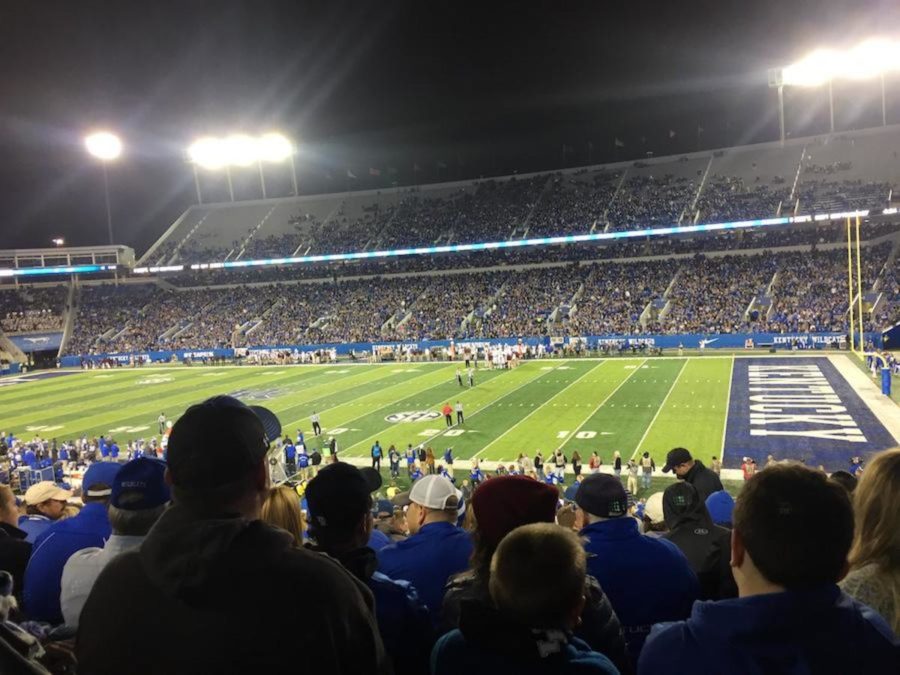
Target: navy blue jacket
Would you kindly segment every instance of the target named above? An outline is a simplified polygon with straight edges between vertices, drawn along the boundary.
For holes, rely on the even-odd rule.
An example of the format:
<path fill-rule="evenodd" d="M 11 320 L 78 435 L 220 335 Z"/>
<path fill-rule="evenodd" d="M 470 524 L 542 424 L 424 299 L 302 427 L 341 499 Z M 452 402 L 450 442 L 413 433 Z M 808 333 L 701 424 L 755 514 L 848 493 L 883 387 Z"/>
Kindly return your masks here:
<path fill-rule="evenodd" d="M 588 554 L 587 571 L 599 581 L 621 623 L 632 662 L 636 663 L 640 651 L 652 625 L 658 622 L 680 620 L 689 616 L 692 605 L 699 595 L 699 583 L 684 554 L 670 541 L 641 535 L 636 519 L 627 516 L 595 523 L 582 529 L 580 534 L 587 539 L 585 547 Z"/>
<path fill-rule="evenodd" d="M 469 533 L 447 522 L 426 524 L 415 534 L 404 540 L 383 548 L 378 554 L 378 570 L 389 577 L 410 582 L 418 592 L 419 596 L 428 608 L 434 625 L 439 623 L 445 585 L 451 576 L 468 568 L 473 546 Z"/>
<path fill-rule="evenodd" d="M 55 522 L 35 540 L 31 557 L 25 573 L 24 594 L 25 611 L 29 618 L 57 625 L 63 622 L 60 605 L 61 579 L 64 565 L 73 553 L 88 547 L 103 547 L 111 532 L 105 503 L 87 503 L 77 516 Z"/>
<path fill-rule="evenodd" d="M 375 614 L 384 647 L 393 662 L 395 675 L 414 675 L 427 672 L 430 653 L 435 640 L 427 609 L 419 598 L 415 588 L 407 582 L 392 579 L 376 570 L 377 560 L 375 553 L 370 547 L 360 549 L 335 556 L 340 563 L 372 591 L 375 601 Z"/>
<path fill-rule="evenodd" d="M 829 585 L 810 591 L 783 592 L 710 602 L 696 602 L 689 620 L 655 626 L 646 643 L 639 662 L 638 674 L 665 673 L 671 675 L 686 674 L 741 673 L 745 675 L 841 675 L 849 673 L 896 675 L 900 670 L 900 644 L 882 618 L 873 610 L 842 593 L 836 585 Z"/>

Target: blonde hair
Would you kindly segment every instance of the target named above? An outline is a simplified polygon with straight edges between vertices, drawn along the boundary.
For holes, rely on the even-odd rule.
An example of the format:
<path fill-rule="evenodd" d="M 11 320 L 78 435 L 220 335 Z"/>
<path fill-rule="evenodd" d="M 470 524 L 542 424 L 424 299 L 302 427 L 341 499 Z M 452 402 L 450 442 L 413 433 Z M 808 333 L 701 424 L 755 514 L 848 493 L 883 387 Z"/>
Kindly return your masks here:
<path fill-rule="evenodd" d="M 263 521 L 287 531 L 293 536 L 295 545 L 300 546 L 303 542 L 303 533 L 305 529 L 305 525 L 300 505 L 300 499 L 296 492 L 287 486 L 278 486 L 270 489 L 262 506 L 260 516 Z"/>
<path fill-rule="evenodd" d="M 515 529 L 503 538 L 493 555 L 490 565 L 489 592 L 498 609 L 535 628 L 566 628 L 571 614 L 583 598 L 586 573 L 586 556 L 583 546 L 574 532 L 552 523 L 533 523 Z"/>
<path fill-rule="evenodd" d="M 863 472 L 853 496 L 855 523 L 854 541 L 848 559 L 853 570 L 872 564 L 876 566 L 879 572 L 889 584 L 893 593 L 895 606 L 900 608 L 900 510 L 897 505 L 900 500 L 900 448 L 894 448 L 877 454 Z M 899 629 L 895 620 L 894 630 Z"/>

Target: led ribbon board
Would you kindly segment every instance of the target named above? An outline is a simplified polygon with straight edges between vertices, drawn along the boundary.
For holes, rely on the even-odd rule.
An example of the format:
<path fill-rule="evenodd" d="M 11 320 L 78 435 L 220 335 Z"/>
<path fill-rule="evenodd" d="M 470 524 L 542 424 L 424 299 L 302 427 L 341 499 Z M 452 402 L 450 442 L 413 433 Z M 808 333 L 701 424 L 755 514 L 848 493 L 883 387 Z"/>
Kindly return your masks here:
<path fill-rule="evenodd" d="M 108 271 L 114 271 L 118 268 L 115 264 L 103 265 L 95 265 L 56 266 L 25 268 L 15 268 L 11 269 L 7 268 L 0 269 L 0 277 L 44 276 L 67 274 L 75 274 L 101 272 Z"/>

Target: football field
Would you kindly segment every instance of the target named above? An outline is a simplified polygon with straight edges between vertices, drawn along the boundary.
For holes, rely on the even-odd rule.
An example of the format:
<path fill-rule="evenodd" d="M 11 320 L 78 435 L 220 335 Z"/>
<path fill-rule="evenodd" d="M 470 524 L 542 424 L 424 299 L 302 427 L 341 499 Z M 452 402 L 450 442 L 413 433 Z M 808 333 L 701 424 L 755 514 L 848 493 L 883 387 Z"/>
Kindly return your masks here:
<path fill-rule="evenodd" d="M 660 467 L 670 448 L 682 445 L 707 463 L 712 455 L 724 456 L 726 466 L 737 467 L 745 453 L 764 461 L 767 453 L 843 469 L 848 457 L 894 445 L 893 438 L 837 371 L 816 365 L 827 359 L 749 359 L 713 355 L 704 357 L 578 359 L 529 361 L 512 370 L 476 370 L 474 387 L 456 383 L 456 364 L 444 363 L 249 367 L 171 366 L 84 371 L 54 371 L 0 380 L 0 429 L 29 440 L 34 435 L 68 441 L 83 434 L 113 436 L 122 447 L 129 440 L 157 435 L 157 417 L 162 411 L 173 421 L 191 404 L 217 394 L 231 394 L 248 403 L 268 406 L 281 420 L 285 434 L 295 437 L 298 429 L 305 431 L 310 448 L 322 446 L 329 436 L 335 436 L 342 457 L 367 457 L 373 442 L 405 448 L 407 443 L 431 445 L 438 456 L 450 445 L 456 458 L 514 461 L 521 451 L 532 456 L 540 449 L 546 457 L 558 447 L 569 457 L 577 449 L 585 464 L 594 450 L 608 466 L 616 450 L 626 459 L 648 450 Z M 824 420 L 825 431 L 817 432 L 804 428 L 816 415 L 794 415 L 789 419 L 762 418 L 753 411 L 753 391 L 761 372 L 772 372 L 783 381 L 799 372 L 816 377 L 819 388 L 832 382 L 835 398 L 854 420 L 854 428 L 835 436 Z M 447 428 L 440 409 L 458 402 L 464 407 L 465 423 Z M 324 432 L 318 440 L 312 436 L 309 417 L 318 412 Z"/>

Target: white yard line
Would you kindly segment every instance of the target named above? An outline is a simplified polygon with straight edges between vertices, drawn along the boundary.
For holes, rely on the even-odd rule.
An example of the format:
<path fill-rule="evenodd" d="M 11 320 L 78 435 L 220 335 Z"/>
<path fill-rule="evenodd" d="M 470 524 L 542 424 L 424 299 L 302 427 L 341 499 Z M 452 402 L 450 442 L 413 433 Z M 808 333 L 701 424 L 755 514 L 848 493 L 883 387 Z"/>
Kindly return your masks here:
<path fill-rule="evenodd" d="M 899 445 L 900 443 L 900 407 L 889 397 L 882 394 L 879 386 L 872 382 L 869 376 L 852 363 L 848 355 L 833 355 L 828 358 L 839 373 L 847 382 L 878 420 L 888 431 Z"/>
<path fill-rule="evenodd" d="M 595 366 L 587 370 L 585 373 L 574 380 L 568 385 L 555 394 L 542 404 L 515 424 L 509 428 L 471 457 L 476 458 L 487 449 L 496 443 L 521 424 L 541 410 L 553 400 L 562 394 L 589 374 L 592 373 L 603 365 L 603 360 Z"/>
<path fill-rule="evenodd" d="M 662 401 L 652 419 L 631 455 L 631 459 L 635 458 L 642 444 L 646 438 L 664 407 L 668 399 L 689 362 L 690 358 L 684 360 L 684 363 L 674 379 L 672 385 Z"/>
<path fill-rule="evenodd" d="M 616 392 L 638 372 L 648 359 L 644 359 L 641 364 L 637 366 L 603 399 L 575 430 L 571 432 L 569 436 L 558 446 L 558 450 L 564 448 L 575 436 L 583 427 Z"/>
<path fill-rule="evenodd" d="M 721 450 L 720 452 L 719 461 L 724 465 L 724 456 L 728 422 L 730 409 L 730 398 L 733 379 L 734 361 L 733 357 L 729 373 L 729 377 L 725 410 L 725 417 L 723 426 Z"/>

